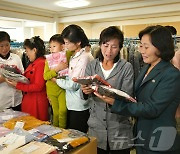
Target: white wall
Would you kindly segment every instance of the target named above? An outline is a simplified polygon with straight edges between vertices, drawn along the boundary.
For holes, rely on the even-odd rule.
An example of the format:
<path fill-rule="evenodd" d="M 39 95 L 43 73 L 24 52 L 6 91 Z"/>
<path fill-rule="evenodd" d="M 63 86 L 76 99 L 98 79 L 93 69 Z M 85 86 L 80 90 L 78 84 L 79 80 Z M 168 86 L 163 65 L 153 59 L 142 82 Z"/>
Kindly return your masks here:
<path fill-rule="evenodd" d="M 49 41 L 50 37 L 55 34 L 57 33 L 54 28 L 56 28 L 53 26 L 55 25 L 51 23 L 47 24 L 49 23 L 45 24 L 44 29 L 44 39 L 42 40 L 47 41 Z"/>
<path fill-rule="evenodd" d="M 34 31 L 33 33 L 33 28 L 28 27 L 24 27 L 24 39 L 31 38 L 32 35 L 33 37 Z"/>
<path fill-rule="evenodd" d="M 30 38 L 36 35 L 36 36 L 40 36 L 44 41 L 49 41 L 49 38 L 53 35 L 57 33 L 56 27 L 54 25 L 56 24 L 52 23 L 41 22 L 33 21 L 28 21 L 18 20 L 20 21 L 2 20 L 1 18 L 0 23 L 0 30 L 8 32 L 12 40 L 14 40 L 18 42 L 23 42 L 24 40 L 25 39 Z"/>
<path fill-rule="evenodd" d="M 83 22 L 74 22 L 72 23 L 68 23 L 64 24 L 64 28 L 71 24 L 75 24 L 80 26 L 85 32 L 85 33 L 89 40 L 90 39 L 92 38 L 92 24 L 91 23 Z"/>
<path fill-rule="evenodd" d="M 24 38 L 23 28 L 0 28 L 0 31 L 5 31 L 10 35 L 11 41 L 21 42 L 25 39 Z"/>

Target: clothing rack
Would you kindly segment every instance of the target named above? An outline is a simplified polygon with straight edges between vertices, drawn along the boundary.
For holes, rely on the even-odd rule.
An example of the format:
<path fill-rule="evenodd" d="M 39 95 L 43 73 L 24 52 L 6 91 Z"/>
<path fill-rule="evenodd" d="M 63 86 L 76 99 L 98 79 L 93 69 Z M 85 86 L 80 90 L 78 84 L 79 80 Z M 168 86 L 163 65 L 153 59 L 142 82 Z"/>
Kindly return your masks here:
<path fill-rule="evenodd" d="M 97 44 L 99 44 L 99 39 L 89 39 L 89 41 L 90 45 Z"/>
<path fill-rule="evenodd" d="M 173 36 L 174 42 L 175 44 L 180 43 L 180 36 Z"/>
<path fill-rule="evenodd" d="M 22 48 L 23 46 L 23 42 L 10 42 L 10 46 L 13 48 Z"/>

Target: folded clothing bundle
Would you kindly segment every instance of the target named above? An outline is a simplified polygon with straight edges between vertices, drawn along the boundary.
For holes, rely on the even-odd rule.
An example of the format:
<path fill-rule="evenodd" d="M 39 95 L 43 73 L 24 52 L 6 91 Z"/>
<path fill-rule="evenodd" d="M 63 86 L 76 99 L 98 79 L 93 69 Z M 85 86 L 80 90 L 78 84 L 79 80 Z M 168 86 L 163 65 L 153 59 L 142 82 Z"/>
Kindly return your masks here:
<path fill-rule="evenodd" d="M 31 134 L 24 130 L 20 128 L 15 128 L 14 130 L 4 136 L 0 138 L 0 153 L 3 153 L 8 154 L 13 150 L 33 140 L 34 138 Z"/>
<path fill-rule="evenodd" d="M 14 80 L 18 82 L 29 84 L 29 80 L 24 76 L 23 76 L 21 71 L 16 67 L 18 66 L 12 65 L 11 65 L 4 64 L 0 65 L 0 74 L 1 74 L 6 78 L 12 80 Z"/>
<path fill-rule="evenodd" d="M 61 52 L 57 52 L 49 54 L 45 56 L 48 63 L 50 69 L 51 69 L 55 68 L 58 64 L 62 62 L 66 63 L 67 61 L 66 52 L 62 51 Z M 68 76 L 68 68 L 65 69 L 58 72 L 58 78 L 65 76 Z"/>
<path fill-rule="evenodd" d="M 75 82 L 86 85 L 97 84 L 109 86 L 111 87 L 111 86 L 108 82 L 103 79 L 98 75 L 96 73 L 96 75 L 84 77 L 74 77 L 72 80 Z"/>
<path fill-rule="evenodd" d="M 23 112 L 19 111 L 15 111 L 11 109 L 6 109 L 1 112 L 0 113 L 0 124 L 1 124 L 13 118 L 21 117 L 22 116 L 26 116 L 30 114 Z"/>
<path fill-rule="evenodd" d="M 89 142 L 90 140 L 91 139 L 87 136 L 88 135 L 84 133 L 77 130 L 71 129 L 66 129 L 68 130 L 63 130 L 62 132 L 51 137 L 49 137 L 42 141 L 44 142 L 51 145 L 55 146 L 60 153 L 65 153 L 80 146 L 85 144 Z"/>
<path fill-rule="evenodd" d="M 126 93 L 120 90 L 115 89 L 107 86 L 99 85 L 95 85 L 97 86 L 92 86 L 92 89 L 96 90 L 94 91 L 97 92 L 101 95 L 103 95 L 114 98 L 116 97 L 123 98 L 131 98 L 129 97 L 131 96 Z"/>
<path fill-rule="evenodd" d="M 52 146 L 42 142 L 32 141 L 34 142 L 31 142 L 27 144 L 26 145 L 12 151 L 11 150 L 11 154 L 40 154 L 38 153 L 44 154 L 48 154 L 52 153 L 56 151 L 56 147 Z"/>
<path fill-rule="evenodd" d="M 101 95 L 102 95 L 113 98 L 122 99 L 127 99 L 131 101 L 132 102 L 136 102 L 136 100 L 130 96 L 130 95 L 123 91 L 110 87 L 102 85 L 95 85 L 90 88 L 94 89 L 94 91 L 100 94 Z"/>
<path fill-rule="evenodd" d="M 12 128 L 13 130 L 16 124 L 16 122 L 23 122 L 24 124 L 23 129 L 28 130 L 32 129 L 38 126 L 45 124 L 47 124 L 47 125 L 51 123 L 47 121 L 42 121 L 38 119 L 35 118 L 35 117 L 27 115 L 28 116 L 23 116 L 15 118 L 13 118 L 9 120 L 4 123 L 3 122 L 3 126 L 7 128 L 12 130 Z"/>
<path fill-rule="evenodd" d="M 72 80 L 75 82 L 85 85 L 91 85 L 91 87 L 94 91 L 95 92 L 99 93 L 100 95 L 104 95 L 112 98 L 127 99 L 131 100 L 132 102 L 136 102 L 136 100 L 130 96 L 130 95 L 123 91 L 113 88 L 112 87 L 107 81 L 103 79 L 98 75 L 96 73 L 96 75 L 84 77 L 74 77 Z"/>
<path fill-rule="evenodd" d="M 4 64 L 0 66 L 2 68 L 10 72 L 12 72 L 16 74 L 22 74 L 22 72 L 18 69 L 16 65 L 10 65 Z"/>

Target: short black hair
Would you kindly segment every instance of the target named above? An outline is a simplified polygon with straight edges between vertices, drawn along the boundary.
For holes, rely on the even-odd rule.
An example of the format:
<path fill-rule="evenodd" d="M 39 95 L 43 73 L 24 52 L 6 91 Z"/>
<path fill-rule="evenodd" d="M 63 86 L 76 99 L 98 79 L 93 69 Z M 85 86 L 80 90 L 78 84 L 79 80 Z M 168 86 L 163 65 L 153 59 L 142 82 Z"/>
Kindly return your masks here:
<path fill-rule="evenodd" d="M 50 38 L 49 43 L 51 43 L 53 41 L 57 42 L 61 44 L 64 44 L 64 41 L 62 36 L 60 35 L 62 34 L 56 34 L 54 35 Z"/>
<path fill-rule="evenodd" d="M 107 42 L 113 39 L 118 39 L 119 41 L 119 48 L 121 51 L 122 46 L 123 48 L 124 37 L 123 33 L 118 27 L 114 26 L 109 26 L 111 27 L 106 28 L 101 32 L 99 41 L 99 45 L 105 44 Z M 103 62 L 104 58 L 102 54 L 101 50 L 97 53 L 97 56 L 101 62 L 102 60 Z M 120 51 L 119 52 L 115 58 L 114 61 L 114 63 L 118 61 L 120 58 Z"/>
<path fill-rule="evenodd" d="M 0 31 L 0 42 L 4 41 L 8 41 L 10 43 L 11 42 L 10 37 L 8 33 L 4 31 Z"/>
<path fill-rule="evenodd" d="M 64 40 L 65 39 L 66 39 L 73 43 L 77 43 L 81 42 L 80 46 L 82 47 L 80 48 L 84 48 L 84 47 L 89 45 L 89 41 L 84 31 L 80 26 L 74 24 L 70 24 L 72 25 L 67 26 L 62 32 L 61 34 Z"/>
<path fill-rule="evenodd" d="M 160 54 L 161 55 L 157 55 L 163 60 L 166 61 L 170 61 L 173 57 L 175 53 L 174 50 L 174 44 L 171 33 L 170 32 L 166 27 L 159 25 L 155 25 L 157 26 L 149 26 L 147 27 L 143 30 L 139 32 L 139 35 L 140 41 L 144 35 L 149 35 L 150 37 L 151 42 L 155 48 L 156 47 L 159 50 Z"/>
<path fill-rule="evenodd" d="M 175 27 L 173 26 L 165 26 L 171 33 L 172 35 L 176 35 L 177 33 L 177 31 Z"/>
<path fill-rule="evenodd" d="M 36 59 L 40 57 L 43 57 L 45 53 L 45 45 L 43 40 L 38 36 L 35 36 L 30 39 L 25 39 L 24 44 L 24 48 L 28 47 L 29 48 L 32 50 L 34 48 L 38 49 L 37 50 L 36 57 Z"/>

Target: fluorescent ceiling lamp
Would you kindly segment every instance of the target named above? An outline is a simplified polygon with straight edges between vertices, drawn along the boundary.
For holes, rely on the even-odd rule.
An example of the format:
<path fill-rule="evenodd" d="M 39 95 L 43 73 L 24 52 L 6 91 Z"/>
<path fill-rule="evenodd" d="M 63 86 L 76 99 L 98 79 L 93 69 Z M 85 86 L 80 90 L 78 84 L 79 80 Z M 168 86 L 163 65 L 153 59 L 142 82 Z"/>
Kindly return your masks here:
<path fill-rule="evenodd" d="M 56 2 L 56 5 L 63 7 L 69 8 L 73 8 L 86 6 L 89 5 L 89 2 L 85 0 L 63 0 Z"/>

